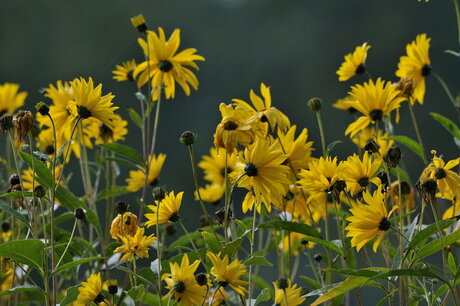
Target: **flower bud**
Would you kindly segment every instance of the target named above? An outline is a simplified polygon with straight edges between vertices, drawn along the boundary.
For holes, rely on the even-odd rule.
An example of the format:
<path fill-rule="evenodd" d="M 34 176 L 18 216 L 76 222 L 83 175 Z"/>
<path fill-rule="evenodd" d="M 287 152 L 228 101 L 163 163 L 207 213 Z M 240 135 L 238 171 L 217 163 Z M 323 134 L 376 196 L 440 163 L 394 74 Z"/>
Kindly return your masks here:
<path fill-rule="evenodd" d="M 370 153 L 370 154 L 374 153 L 378 153 L 380 148 L 380 146 L 377 142 L 373 140 L 369 140 L 365 146 L 364 145 L 364 150 Z"/>
<path fill-rule="evenodd" d="M 287 278 L 282 277 L 277 280 L 277 284 L 278 288 L 283 290 L 284 289 L 285 289 L 289 287 L 289 282 Z"/>
<path fill-rule="evenodd" d="M 316 254 L 314 255 L 314 259 L 316 262 L 320 262 L 322 260 L 322 256 L 320 254 Z"/>
<path fill-rule="evenodd" d="M 314 112 L 317 112 L 321 110 L 322 106 L 322 99 L 321 99 L 317 97 L 313 97 L 315 98 L 311 98 L 307 103 L 308 107 Z"/>
<path fill-rule="evenodd" d="M 82 221 L 81 222 L 86 224 L 87 223 L 86 219 L 86 215 L 83 209 L 81 208 L 76 208 L 74 212 L 74 217 L 78 220 Z"/>
<path fill-rule="evenodd" d="M 195 142 L 196 136 L 193 132 L 189 131 L 184 131 L 186 132 L 183 132 L 179 140 L 180 140 L 181 143 L 187 146 L 193 145 Z"/>
<path fill-rule="evenodd" d="M 35 109 L 42 115 L 45 116 L 49 114 L 49 110 L 50 110 L 49 106 L 43 102 L 39 102 L 35 105 Z"/>
<path fill-rule="evenodd" d="M 199 286 L 203 286 L 207 284 L 207 277 L 205 273 L 199 273 L 195 275 L 195 279 L 197 283 Z"/>
<path fill-rule="evenodd" d="M 131 18 L 130 19 L 131 23 L 133 26 L 133 27 L 137 28 L 140 33 L 145 33 L 147 30 L 147 24 L 146 24 L 144 16 L 141 14 L 138 15 Z"/>
<path fill-rule="evenodd" d="M 0 130 L 5 133 L 9 131 L 9 130 L 13 128 L 13 122 L 12 124 L 13 118 L 13 117 L 9 115 L 5 115 L 1 117 L 0 118 Z"/>
<path fill-rule="evenodd" d="M 215 215 L 220 224 L 224 224 L 225 216 L 225 208 L 221 207 L 223 208 L 221 208 L 215 212 Z M 230 208 L 228 208 L 228 212 L 227 221 L 232 217 L 232 212 Z"/>
<path fill-rule="evenodd" d="M 20 178 L 18 174 L 12 174 L 9 178 L 9 182 L 11 186 L 17 185 L 20 184 Z"/>
<path fill-rule="evenodd" d="M 397 167 L 401 158 L 401 152 L 399 147 L 398 146 L 394 146 L 389 149 L 387 154 L 384 158 L 385 162 L 389 165 L 388 166 L 392 168 Z"/>
<path fill-rule="evenodd" d="M 115 203 L 115 210 L 117 213 L 118 214 L 123 214 L 127 211 L 128 205 L 126 202 L 122 201 L 119 201 Z"/>
<path fill-rule="evenodd" d="M 39 185 L 37 185 L 37 187 L 36 185 L 34 189 L 33 193 L 34 191 L 34 196 L 40 198 L 44 197 L 45 195 L 46 197 L 46 190 L 43 186 Z"/>
<path fill-rule="evenodd" d="M 155 187 L 152 192 L 153 196 L 155 201 L 160 201 L 164 199 L 166 195 L 166 190 L 164 188 L 160 187 Z"/>

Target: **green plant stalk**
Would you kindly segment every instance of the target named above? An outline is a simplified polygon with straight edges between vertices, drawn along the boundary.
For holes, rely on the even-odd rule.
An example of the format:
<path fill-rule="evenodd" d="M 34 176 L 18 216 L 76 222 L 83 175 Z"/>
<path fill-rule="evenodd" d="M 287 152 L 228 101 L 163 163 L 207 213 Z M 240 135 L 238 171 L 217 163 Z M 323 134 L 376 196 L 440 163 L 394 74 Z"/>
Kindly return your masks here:
<path fill-rule="evenodd" d="M 446 93 L 446 94 L 454 107 L 454 108 L 458 108 L 458 106 L 452 94 L 447 85 L 441 77 L 441 76 L 436 73 L 435 71 L 431 71 L 431 74 L 436 78 L 443 88 Z"/>
<path fill-rule="evenodd" d="M 70 238 L 60 258 L 57 263 L 52 272 L 53 275 L 59 266 L 65 255 L 66 254 L 69 247 L 72 242 L 75 232 L 77 224 L 78 219 L 75 219 L 73 227 Z"/>
<path fill-rule="evenodd" d="M 35 187 L 35 163 L 33 158 L 31 159 L 32 163 L 32 169 L 33 173 L 32 178 L 32 194 L 33 192 L 32 201 L 31 214 L 33 217 L 34 223 L 33 221 L 35 232 L 35 236 L 37 236 L 38 231 L 37 227 L 38 223 L 38 219 L 36 215 L 35 202 L 35 197 L 34 193 Z M 29 144 L 29 151 L 32 158 L 33 156 L 33 152 L 32 148 L 33 142 L 30 131 L 28 134 Z"/>
<path fill-rule="evenodd" d="M 228 241 L 228 232 L 227 234 L 228 219 L 230 204 L 229 202 L 231 195 L 228 194 L 228 187 L 229 183 L 228 178 L 228 151 L 226 148 L 225 154 L 225 158 L 224 177 L 225 182 L 224 195 L 224 218 L 223 225 L 224 235 L 224 239 L 227 244 Z"/>
<path fill-rule="evenodd" d="M 257 209 L 258 205 L 262 205 L 261 204 L 260 202 L 256 202 L 253 207 L 252 229 L 251 233 L 250 250 L 250 257 L 248 258 L 252 258 L 254 253 L 255 236 L 256 222 Z M 252 271 L 252 265 L 249 266 L 248 281 L 250 284 L 248 290 L 249 288 L 249 295 L 248 299 L 249 303 L 249 306 L 251 306 L 251 299 L 254 286 L 255 287 L 252 283 L 251 277 Z"/>
<path fill-rule="evenodd" d="M 323 155 L 325 158 L 328 154 L 327 155 L 326 144 L 325 133 L 323 127 L 320 111 L 319 110 L 316 114 L 318 124 L 320 133 L 322 148 Z"/>
<path fill-rule="evenodd" d="M 399 222 L 401 234 L 404 230 L 404 223 L 403 225 L 404 218 L 402 217 L 403 213 L 402 201 L 401 182 L 400 178 L 399 171 L 400 170 L 396 169 L 398 181 L 398 193 L 399 207 L 399 211 L 400 221 Z M 405 282 L 402 276 L 399 279 L 399 303 L 400 305 L 404 305 L 404 294 L 406 294 L 405 289 L 406 287 Z M 404 268 L 403 248 L 403 244 L 402 237 L 398 236 L 399 247 L 400 251 L 400 269 Z M 405 296 L 408 297 L 408 295 Z"/>
<path fill-rule="evenodd" d="M 423 141 L 416 118 L 415 113 L 413 109 L 413 107 L 409 102 L 409 108 L 412 121 L 416 133 L 417 139 L 419 144 L 422 149 L 423 153 L 423 161 L 425 164 L 427 163 L 425 147 L 424 146 Z"/>
<path fill-rule="evenodd" d="M 205 264 L 205 260 L 198 251 L 198 250 L 195 244 L 191 238 L 189 233 L 182 222 L 179 219 L 178 222 L 179 223 L 187 238 L 191 244 L 194 250 L 200 258 L 203 265 L 208 274 L 209 274 L 209 272 Z"/>
<path fill-rule="evenodd" d="M 459 46 L 460 44 L 460 8 L 458 3 L 457 0 L 453 0 L 453 3 L 455 8 L 457 23 L 458 34 Z"/>
<path fill-rule="evenodd" d="M 156 225 L 157 245 L 157 252 L 158 266 L 157 264 L 158 272 L 158 281 L 157 279 L 158 285 L 158 290 L 159 292 L 158 297 L 159 305 L 161 306 L 162 304 L 161 293 L 160 295 L 161 289 L 161 243 L 159 227 L 159 211 L 161 203 L 161 201 L 158 201 L 156 212 Z"/>

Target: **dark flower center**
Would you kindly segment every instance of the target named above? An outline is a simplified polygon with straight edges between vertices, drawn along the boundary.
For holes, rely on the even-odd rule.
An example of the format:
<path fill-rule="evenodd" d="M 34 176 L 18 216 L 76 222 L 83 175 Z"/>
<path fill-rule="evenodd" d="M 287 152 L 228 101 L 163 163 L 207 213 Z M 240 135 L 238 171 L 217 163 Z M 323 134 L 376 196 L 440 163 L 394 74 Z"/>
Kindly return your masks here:
<path fill-rule="evenodd" d="M 82 119 L 86 119 L 90 117 L 91 117 L 91 112 L 85 107 L 80 105 L 79 107 L 78 105 L 78 114 Z"/>
<path fill-rule="evenodd" d="M 283 277 L 281 278 L 279 278 L 277 282 L 277 285 L 279 289 L 284 289 L 288 288 L 289 284 L 287 279 Z"/>
<path fill-rule="evenodd" d="M 244 169 L 247 176 L 248 175 L 249 177 L 256 176 L 258 173 L 258 171 L 255 165 L 251 163 L 247 163 Z"/>
<path fill-rule="evenodd" d="M 185 282 L 179 281 L 174 284 L 174 289 L 177 293 L 181 293 L 185 291 L 186 287 L 184 283 Z"/>
<path fill-rule="evenodd" d="M 169 221 L 171 222 L 175 222 L 179 221 L 180 218 L 178 214 L 176 213 L 174 213 L 170 216 Z"/>
<path fill-rule="evenodd" d="M 355 73 L 358 75 L 362 74 L 366 72 L 366 67 L 363 63 L 359 65 L 356 69 Z"/>
<path fill-rule="evenodd" d="M 438 168 L 435 173 L 436 180 L 437 179 L 442 179 L 446 177 L 446 174 L 444 169 L 440 168 Z"/>
<path fill-rule="evenodd" d="M 1 117 L 8 112 L 6 111 L 8 110 L 1 110 L 0 113 L 0 117 Z"/>
<path fill-rule="evenodd" d="M 97 304 L 101 303 L 103 302 L 105 298 L 103 294 L 102 296 L 102 293 L 99 293 L 96 297 L 93 302 Z"/>
<path fill-rule="evenodd" d="M 228 282 L 224 281 L 220 281 L 219 283 L 218 281 L 218 286 L 222 287 L 226 287 L 228 284 Z"/>
<path fill-rule="evenodd" d="M 50 145 L 45 148 L 45 153 L 49 155 L 53 154 L 55 151 L 54 146 L 52 145 Z"/>
<path fill-rule="evenodd" d="M 202 286 L 207 284 L 207 278 L 206 274 L 202 273 L 200 273 L 195 276 L 195 279 L 198 284 L 198 285 Z"/>
<path fill-rule="evenodd" d="M 422 68 L 421 72 L 422 76 L 427 76 L 431 73 L 432 67 L 430 65 L 426 64 L 422 67 Z"/>
<path fill-rule="evenodd" d="M 264 114 L 260 119 L 261 122 L 268 122 L 268 119 Z"/>
<path fill-rule="evenodd" d="M 105 124 L 103 123 L 102 122 L 99 126 L 99 135 L 104 141 L 108 141 L 111 139 L 113 139 L 113 130 Z"/>
<path fill-rule="evenodd" d="M 400 185 L 401 187 L 401 194 L 405 195 L 410 194 L 411 190 L 411 188 L 408 182 L 404 181 L 403 182 L 402 181 Z"/>
<path fill-rule="evenodd" d="M 1 228 L 2 226 L 2 231 L 4 232 L 8 232 L 11 228 L 10 223 L 6 222 L 4 222 L 3 224 L 2 222 Z"/>
<path fill-rule="evenodd" d="M 382 120 L 383 116 L 383 114 L 382 110 L 376 109 L 372 111 L 371 111 L 369 115 L 370 117 L 373 121 L 377 121 Z"/>
<path fill-rule="evenodd" d="M 158 179 L 154 179 L 150 184 L 150 186 L 154 187 L 155 186 L 159 183 L 159 180 Z"/>
<path fill-rule="evenodd" d="M 173 68 L 173 64 L 170 61 L 166 60 L 161 60 L 163 61 L 159 61 L 158 66 L 159 69 L 163 72 L 168 72 Z"/>
<path fill-rule="evenodd" d="M 108 290 L 109 294 L 114 295 L 118 292 L 118 286 L 114 285 L 110 285 L 109 287 L 108 285 Z"/>
<path fill-rule="evenodd" d="M 364 178 L 360 178 L 358 181 L 358 183 L 362 188 L 363 186 L 363 188 L 368 186 L 369 182 L 369 178 L 365 177 Z"/>
<path fill-rule="evenodd" d="M 357 110 L 353 107 L 350 107 L 346 110 L 351 114 L 357 113 L 356 112 Z"/>
<path fill-rule="evenodd" d="M 378 229 L 384 231 L 386 231 L 390 229 L 391 223 L 388 219 L 389 218 L 383 217 L 379 224 Z"/>
<path fill-rule="evenodd" d="M 232 121 L 229 121 L 225 122 L 223 126 L 224 130 L 236 130 L 238 128 L 238 124 Z"/>
<path fill-rule="evenodd" d="M 134 81 L 133 72 L 134 71 L 129 71 L 127 74 L 127 79 L 130 81 Z"/>

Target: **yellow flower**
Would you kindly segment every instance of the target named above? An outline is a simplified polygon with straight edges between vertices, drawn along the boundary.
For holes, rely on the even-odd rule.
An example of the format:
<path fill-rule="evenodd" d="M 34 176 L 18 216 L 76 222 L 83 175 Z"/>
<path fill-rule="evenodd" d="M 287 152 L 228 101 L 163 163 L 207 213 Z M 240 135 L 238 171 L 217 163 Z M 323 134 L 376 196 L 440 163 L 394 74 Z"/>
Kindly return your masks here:
<path fill-rule="evenodd" d="M 337 100 L 335 104 L 333 104 L 333 108 L 334 106 L 335 108 L 347 111 L 352 114 L 355 113 L 356 113 L 356 109 L 351 106 L 349 104 L 352 99 L 350 96 L 347 96 L 347 97 L 340 99 Z"/>
<path fill-rule="evenodd" d="M 219 202 L 219 200 L 223 197 L 225 189 L 225 184 L 221 183 L 222 184 L 206 184 L 204 188 L 199 188 L 201 198 L 204 202 L 215 203 Z M 195 190 L 195 200 L 199 200 L 198 194 Z"/>
<path fill-rule="evenodd" d="M 196 259 L 191 266 L 189 260 L 187 253 L 183 255 L 180 267 L 178 263 L 169 263 L 170 267 L 171 273 L 163 274 L 162 278 L 167 284 L 166 288 L 170 290 L 163 298 L 163 300 L 169 300 L 172 296 L 182 305 L 202 305 L 205 298 L 207 289 L 205 285 L 200 286 L 195 279 L 195 275 L 194 274 L 198 267 L 201 261 Z"/>
<path fill-rule="evenodd" d="M 109 127 L 113 129 L 113 123 L 112 121 L 116 119 L 114 112 L 118 107 L 113 106 L 112 99 L 115 97 L 110 93 L 106 95 L 102 96 L 102 84 L 100 84 L 95 88 L 91 76 L 87 82 L 84 78 L 77 78 L 70 82 L 74 94 L 73 99 L 69 101 L 67 106 L 74 117 L 78 116 L 83 119 L 86 119 L 91 117 L 97 119 Z"/>
<path fill-rule="evenodd" d="M 452 195 L 457 198 L 460 198 L 460 178 L 459 174 L 451 170 L 453 168 L 457 166 L 460 162 L 460 157 L 449 161 L 450 162 L 445 163 L 444 160 L 436 156 L 436 151 L 432 150 L 431 152 L 433 155 L 432 161 L 424 170 L 419 180 L 422 183 L 430 179 L 436 180 L 440 192 L 442 196 L 446 197 Z"/>
<path fill-rule="evenodd" d="M 149 158 L 150 165 L 148 177 L 147 182 L 148 185 L 153 185 L 157 184 L 157 180 L 162 168 L 166 158 L 166 154 L 161 154 L 161 152 L 158 156 L 152 155 Z M 143 188 L 145 181 L 145 171 L 141 170 L 131 170 L 129 173 L 129 178 L 125 179 L 128 184 L 127 189 L 132 192 L 135 192 Z"/>
<path fill-rule="evenodd" d="M 275 130 L 276 125 L 283 133 L 290 127 L 290 123 L 288 117 L 276 108 L 271 106 L 271 98 L 270 89 L 262 82 L 260 86 L 260 91 L 262 95 L 263 99 L 259 96 L 252 90 L 250 92 L 250 99 L 253 105 L 253 106 L 244 101 L 240 99 L 234 99 L 232 100 L 236 105 L 241 107 L 247 111 L 252 117 L 250 121 L 268 122 L 270 129 Z M 263 130 L 263 136 L 267 135 L 266 134 L 266 129 Z"/>
<path fill-rule="evenodd" d="M 275 304 L 282 306 L 293 306 L 300 305 L 307 299 L 301 297 L 301 287 L 297 288 L 297 284 L 292 285 L 291 280 L 287 279 L 287 288 L 280 288 L 278 283 L 273 282 L 275 290 Z"/>
<path fill-rule="evenodd" d="M 5 114 L 11 114 L 20 107 L 24 105 L 24 102 L 27 96 L 27 92 L 19 92 L 19 85 L 11 83 L 5 83 L 0 85 L 0 118 Z"/>
<path fill-rule="evenodd" d="M 224 148 L 231 152 L 239 145 L 246 146 L 250 144 L 254 141 L 254 133 L 252 124 L 248 121 L 250 114 L 241 107 L 235 107 L 221 103 L 219 107 L 222 116 L 222 120 L 217 127 L 214 136 L 214 144 L 216 148 Z"/>
<path fill-rule="evenodd" d="M 362 85 L 359 84 L 351 87 L 352 91 L 348 93 L 351 97 L 352 101 L 349 102 L 349 106 L 354 108 L 364 115 L 359 118 L 353 123 L 349 125 L 345 133 L 345 135 L 351 134 L 351 138 L 358 132 L 366 127 L 371 123 L 382 120 L 384 116 L 389 115 L 393 110 L 398 109 L 405 98 L 400 95 L 400 91 L 389 82 L 385 83 L 382 79 L 378 78 L 376 82 L 369 80 L 369 82 Z"/>
<path fill-rule="evenodd" d="M 347 161 L 343 162 L 340 175 L 342 179 L 346 181 L 347 188 L 353 196 L 360 192 L 366 189 L 370 182 L 376 185 L 380 184 L 380 179 L 374 176 L 377 172 L 381 164 L 382 160 L 381 158 L 371 159 L 371 155 L 366 151 L 363 155 L 362 159 L 356 154 L 347 158 Z"/>
<path fill-rule="evenodd" d="M 143 14 L 140 14 L 131 18 L 130 19 L 132 25 L 140 31 L 138 32 L 145 32 L 147 28 Z"/>
<path fill-rule="evenodd" d="M 286 155 L 280 150 L 277 142 L 270 144 L 270 140 L 257 137 L 255 143 L 246 148 L 240 162 L 237 162 L 235 171 L 230 174 L 230 178 L 233 182 L 237 182 L 238 186 L 249 190 L 253 190 L 257 204 L 264 203 L 268 211 L 271 211 L 270 202 L 279 200 L 287 193 L 290 182 L 289 177 L 290 171 L 288 167 L 282 164 L 286 159 Z"/>
<path fill-rule="evenodd" d="M 396 72 L 396 76 L 410 79 L 414 82 L 413 87 L 414 85 L 413 99 L 410 99 L 410 103 L 414 104 L 416 99 L 421 104 L 423 104 L 425 91 L 425 77 L 429 75 L 431 71 L 431 62 L 429 56 L 430 38 L 428 38 L 426 34 L 420 34 L 415 38 L 417 39 L 406 46 L 406 51 L 407 55 L 401 57 L 398 65 L 398 69 Z"/>
<path fill-rule="evenodd" d="M 103 286 L 101 277 L 100 272 L 96 274 L 91 274 L 87 281 L 81 283 L 81 287 L 78 288 L 79 294 L 77 297 L 76 303 L 85 304 L 93 302 L 97 305 L 103 304 L 109 304 L 105 301 L 105 297 L 102 293 L 102 286 Z"/>
<path fill-rule="evenodd" d="M 228 301 L 230 298 L 229 294 L 221 287 L 217 288 L 212 288 L 209 290 L 208 297 L 209 305 L 207 302 L 206 305 L 217 306 L 225 305 L 225 301 Z"/>
<path fill-rule="evenodd" d="M 3 242 L 5 242 L 9 241 L 12 234 L 12 231 L 11 226 L 9 222 L 4 222 L 1 224 L 1 228 L 2 232 L 1 234 Z"/>
<path fill-rule="evenodd" d="M 348 237 L 352 237 L 351 242 L 352 247 L 356 247 L 358 251 L 368 242 L 375 237 L 377 237 L 373 245 L 373 251 L 376 252 L 378 247 L 384 236 L 385 232 L 390 229 L 391 223 L 389 219 L 393 211 L 399 207 L 395 206 L 393 207 L 392 211 L 388 214 L 385 204 L 385 196 L 379 187 L 374 193 L 373 195 L 367 191 L 363 193 L 364 204 L 357 200 L 358 205 L 350 209 L 350 211 L 353 215 L 346 220 L 350 222 L 346 229 L 348 232 L 346 236 Z"/>
<path fill-rule="evenodd" d="M 5 291 L 11 289 L 16 281 L 15 282 L 14 272 L 13 268 L 9 268 L 5 273 L 4 271 L 4 277 L 0 285 L 0 289 L 1 291 Z M 2 297 L 3 299 L 6 297 Z"/>
<path fill-rule="evenodd" d="M 314 247 L 315 243 L 309 241 L 307 245 L 303 246 L 300 241 L 306 237 L 308 237 L 306 235 L 294 232 L 289 232 L 288 234 L 284 236 L 278 245 L 278 248 L 285 253 L 289 253 L 290 249 L 295 257 L 299 255 L 299 250 L 301 249 L 305 249 L 305 247 L 310 248 Z M 295 220 L 296 222 L 299 220 Z"/>
<path fill-rule="evenodd" d="M 155 205 L 150 205 L 146 206 L 153 212 L 145 214 L 145 216 L 148 220 L 145 224 L 148 228 L 157 224 L 157 210 L 158 212 L 158 224 L 163 224 L 169 222 L 178 222 L 179 218 L 178 212 L 180 208 L 184 192 L 180 192 L 176 195 L 174 195 L 174 191 L 172 191 L 166 195 L 164 199 L 160 201 L 155 201 Z"/>
<path fill-rule="evenodd" d="M 145 228 L 139 227 L 136 232 L 135 236 L 119 236 L 124 244 L 124 245 L 119 247 L 114 250 L 114 253 L 125 253 L 120 260 L 121 261 L 127 260 L 132 261 L 135 256 L 142 258 L 149 258 L 149 248 L 154 242 L 157 238 L 153 234 L 149 236 L 144 236 Z"/>
<path fill-rule="evenodd" d="M 351 139 L 359 148 L 363 149 L 370 140 L 372 140 L 377 143 L 380 147 L 378 153 L 383 157 L 387 155 L 389 149 L 393 146 L 394 142 L 393 140 L 386 140 L 389 136 L 389 134 L 379 129 L 376 136 L 375 127 L 367 127 L 363 129 Z"/>
<path fill-rule="evenodd" d="M 460 214 L 460 198 L 454 198 L 451 196 L 447 196 L 449 197 L 442 197 L 452 202 L 452 206 L 449 207 L 444 213 L 442 217 L 442 219 L 446 219 L 453 218 Z"/>
<path fill-rule="evenodd" d="M 110 233 L 111 237 L 119 242 L 123 236 L 132 236 L 136 234 L 138 227 L 138 217 L 130 212 L 126 212 L 123 214 L 118 214 L 113 220 L 111 224 Z"/>
<path fill-rule="evenodd" d="M 203 155 L 201 160 L 198 164 L 199 168 L 203 169 L 204 173 L 204 179 L 214 184 L 223 184 L 225 181 L 225 164 L 227 158 L 227 168 L 228 174 L 234 170 L 238 154 L 236 150 L 230 153 L 230 151 L 226 157 L 226 150 L 218 150 L 214 148 L 210 148 L 210 155 Z"/>
<path fill-rule="evenodd" d="M 296 126 L 294 125 L 285 133 L 278 131 L 278 138 L 282 148 L 283 152 L 288 156 L 286 161 L 288 166 L 292 167 L 295 172 L 297 172 L 304 168 L 308 168 L 308 163 L 311 156 L 313 141 L 307 142 L 308 135 L 308 131 L 305 127 L 300 134 L 296 140 L 295 136 L 296 130 Z"/>
<path fill-rule="evenodd" d="M 143 39 L 139 37 L 138 42 L 142 49 L 148 60 L 141 63 L 137 66 L 133 74 L 134 79 L 136 79 L 139 87 L 144 86 L 150 79 L 153 90 L 151 98 L 155 101 L 159 98 L 160 87 L 164 86 L 164 92 L 167 99 L 175 98 L 175 92 L 176 82 L 181 86 L 187 96 L 190 95 L 190 86 L 196 90 L 198 89 L 198 79 L 192 71 L 188 67 L 198 70 L 198 67 L 194 61 L 205 61 L 204 57 L 196 54 L 197 49 L 189 48 L 184 50 L 176 54 L 180 43 L 180 30 L 176 28 L 170 37 L 167 41 L 165 35 L 163 28 L 159 27 L 158 34 L 152 31 L 147 31 L 147 42 Z"/>
<path fill-rule="evenodd" d="M 98 133 L 97 135 L 96 144 L 109 143 L 116 142 L 121 140 L 125 140 L 125 134 L 126 136 L 129 130 L 125 127 L 129 124 L 127 121 L 122 119 L 120 115 L 116 114 L 113 121 L 113 129 L 112 129 L 103 123 L 96 123 Z"/>
<path fill-rule="evenodd" d="M 118 281 L 114 279 L 110 279 L 103 283 L 103 289 L 109 292 L 109 294 L 114 295 L 118 292 Z"/>
<path fill-rule="evenodd" d="M 235 260 L 229 264 L 229 259 L 226 254 L 222 260 L 221 258 L 221 254 L 215 254 L 208 251 L 207 256 L 211 261 L 213 266 L 209 272 L 215 277 L 214 281 L 221 287 L 225 287 L 228 285 L 238 294 L 243 296 L 248 292 L 244 286 L 250 286 L 250 283 L 243 281 L 239 279 L 246 271 L 246 267 L 241 260 Z"/>
<path fill-rule="evenodd" d="M 116 69 L 112 71 L 113 75 L 113 79 L 114 79 L 119 82 L 126 81 L 134 81 L 133 73 L 136 67 L 136 63 L 135 59 L 132 60 L 124 62 L 120 65 L 116 65 Z"/>
<path fill-rule="evenodd" d="M 342 63 L 340 68 L 336 72 L 339 77 L 339 81 L 346 81 L 354 76 L 358 74 L 362 74 L 366 72 L 366 68 L 365 63 L 367 57 L 367 53 L 371 46 L 366 42 L 361 46 L 356 47 L 353 53 L 349 53 L 344 57 L 345 61 Z"/>
<path fill-rule="evenodd" d="M 393 205 L 398 205 L 400 209 L 402 209 L 403 213 L 407 213 L 408 212 L 415 207 L 414 197 L 415 197 L 414 191 L 408 183 L 402 180 L 401 187 L 399 187 L 399 181 L 396 181 L 392 183 L 391 188 L 391 192 L 386 194 L 389 195 L 390 193 L 393 197 Z M 401 188 L 401 200 L 399 197 L 399 188 Z"/>

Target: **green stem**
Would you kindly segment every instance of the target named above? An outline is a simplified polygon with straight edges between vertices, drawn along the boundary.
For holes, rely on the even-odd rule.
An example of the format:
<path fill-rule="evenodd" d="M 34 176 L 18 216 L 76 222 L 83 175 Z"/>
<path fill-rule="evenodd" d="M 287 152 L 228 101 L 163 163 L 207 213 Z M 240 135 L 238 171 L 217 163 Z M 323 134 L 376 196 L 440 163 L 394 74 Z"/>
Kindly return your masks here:
<path fill-rule="evenodd" d="M 209 272 L 205 264 L 205 260 L 202 257 L 197 248 L 195 244 L 191 238 L 188 231 L 187 230 L 182 222 L 179 219 L 178 223 L 179 223 L 187 238 L 191 244 L 194 250 L 200 258 L 203 265 L 208 273 L 210 273 Z"/>
<path fill-rule="evenodd" d="M 159 200 L 157 205 L 156 212 L 156 225 L 157 245 L 157 257 L 158 263 L 157 267 L 158 271 L 158 289 L 161 293 L 161 246 L 161 242 L 159 228 L 159 211 L 161 203 Z M 159 305 L 161 306 L 162 305 L 162 301 L 161 296 L 162 295 L 158 294 Z"/>
<path fill-rule="evenodd" d="M 73 239 L 75 232 L 77 224 L 77 219 L 75 219 L 73 227 L 70 238 L 61 256 L 53 270 L 52 272 L 53 276 L 55 272 L 59 266 L 65 255 Z"/>
<path fill-rule="evenodd" d="M 320 132 L 322 148 L 323 155 L 324 157 L 327 156 L 326 144 L 325 135 L 322 122 L 321 116 L 319 110 L 316 114 L 318 124 Z"/>
<path fill-rule="evenodd" d="M 460 8 L 458 3 L 457 0 L 453 0 L 454 5 L 455 9 L 457 22 L 458 34 L 459 46 L 460 44 Z"/>
<path fill-rule="evenodd" d="M 436 78 L 443 88 L 452 104 L 457 110 L 458 106 L 454 98 L 447 85 L 441 77 L 442 76 L 438 75 L 435 71 L 431 71 L 431 74 Z"/>
<path fill-rule="evenodd" d="M 253 258 L 255 239 L 256 220 L 257 210 L 257 206 L 262 204 L 258 202 L 257 201 L 254 205 L 253 209 L 252 228 L 251 234 L 250 249 L 250 254 L 249 258 Z M 249 299 L 248 297 L 249 302 L 249 306 L 251 306 L 251 300 L 253 288 L 256 287 L 251 283 L 252 265 L 250 265 L 249 267 L 248 280 L 249 284 L 250 282 L 249 293 Z"/>
<path fill-rule="evenodd" d="M 409 102 L 409 108 L 413 125 L 415 130 L 419 145 L 421 146 L 423 153 L 423 161 L 426 165 L 427 161 L 426 156 L 425 149 L 421 135 L 417 122 L 413 108 L 413 107 Z"/>

